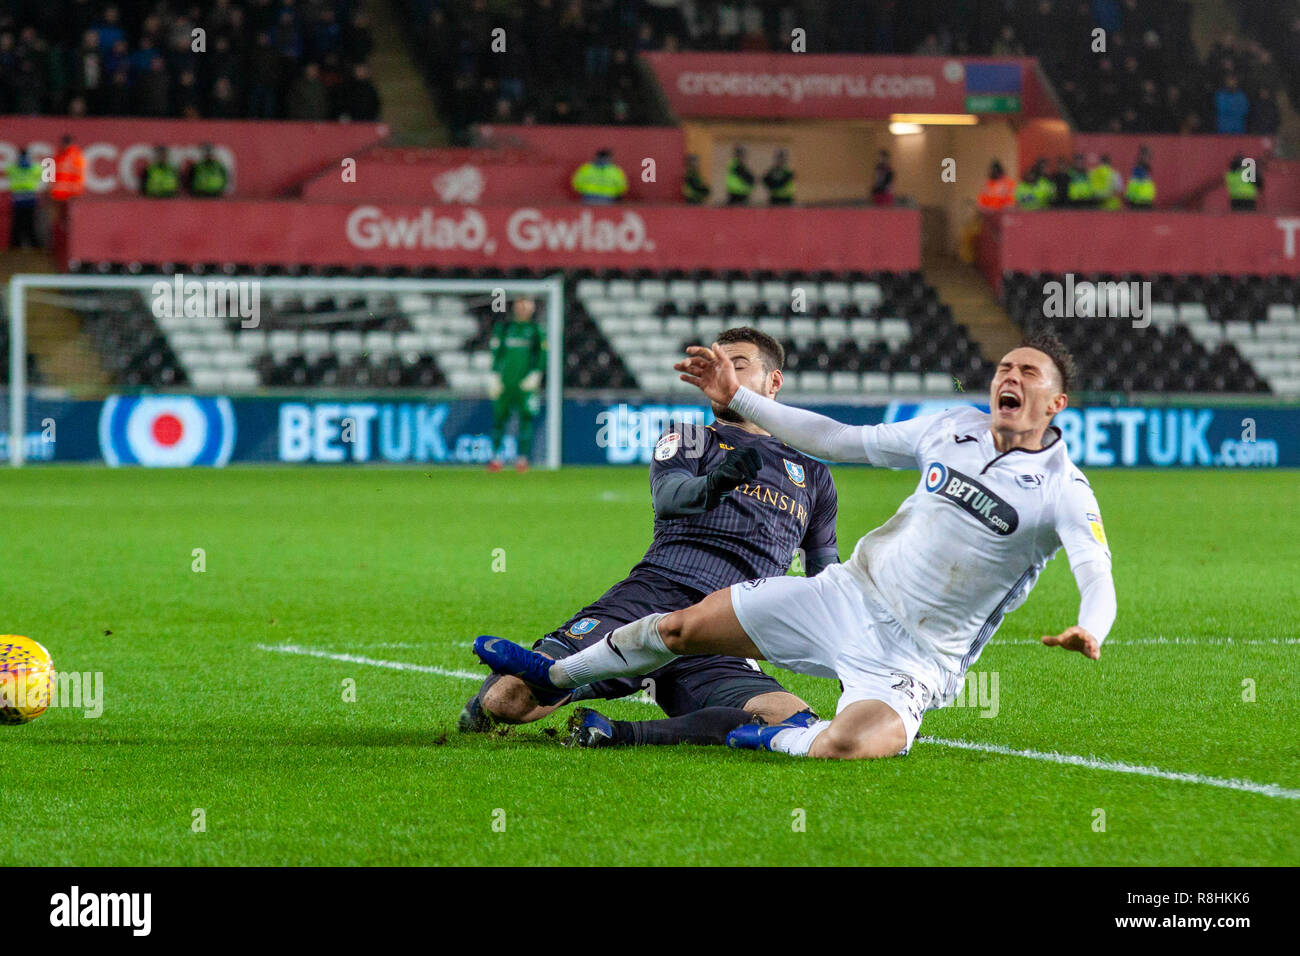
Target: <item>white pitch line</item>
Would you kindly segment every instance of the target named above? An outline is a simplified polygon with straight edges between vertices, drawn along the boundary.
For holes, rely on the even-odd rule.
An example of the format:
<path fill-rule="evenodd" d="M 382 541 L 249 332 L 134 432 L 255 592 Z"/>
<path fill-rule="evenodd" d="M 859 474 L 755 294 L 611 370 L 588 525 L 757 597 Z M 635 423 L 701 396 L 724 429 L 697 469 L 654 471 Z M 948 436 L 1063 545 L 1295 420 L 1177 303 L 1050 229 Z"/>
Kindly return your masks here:
<path fill-rule="evenodd" d="M 921 736 L 916 739 L 921 742 L 962 749 L 1081 767 L 1090 769 L 1132 774 L 1180 782 L 1191 783 L 1293 800 L 1300 800 L 1300 790 L 1284 788 L 1275 784 L 1265 784 L 1239 779 L 1220 778 L 1191 773 L 1169 771 L 1151 767 L 1076 755 L 1016 749 L 1000 745 Z"/>
<path fill-rule="evenodd" d="M 480 681 L 487 677 L 486 673 L 447 669 L 434 666 L 405 662 L 384 660 L 352 654 L 331 652 L 320 649 L 291 644 L 267 645 L 258 643 L 255 647 L 264 651 L 302 655 L 349 663 L 380 667 L 396 670 L 433 674 L 439 676 Z"/>
<path fill-rule="evenodd" d="M 1111 639 L 1104 642 L 1103 647 L 1110 646 L 1148 646 L 1155 645 L 1216 646 L 1245 645 L 1252 646 L 1271 645 L 1275 646 L 1286 645 L 1300 645 L 1300 637 L 1292 638 L 1243 639 L 1231 638 L 1173 638 L 1158 637 L 1154 638 L 1124 639 Z M 1041 641 L 1033 639 L 1005 639 L 990 641 L 991 645 L 1041 645 Z"/>
<path fill-rule="evenodd" d="M 320 649 L 291 644 L 269 645 L 257 643 L 257 649 L 270 652 L 293 654 L 409 672 L 425 673 L 440 676 L 481 682 L 487 675 L 482 672 L 455 670 L 407 662 L 385 660 L 352 654 L 327 651 Z M 618 699 L 645 704 L 656 703 L 642 692 L 636 695 Z"/>
<path fill-rule="evenodd" d="M 1081 767 L 1217 787 L 1286 799 L 1300 799 L 1300 791 L 1246 780 L 1210 777 L 1198 774 L 1168 771 L 1157 768 L 1068 754 L 1015 749 L 1001 745 L 919 736 L 918 742 Z M 264 651 L 300 655 L 409 672 L 425 673 L 452 678 L 479 681 L 483 679 L 484 674 L 405 662 L 391 661 L 291 644 L 269 645 L 259 643 L 255 647 Z M 646 704 L 655 703 L 643 693 L 626 699 Z"/>

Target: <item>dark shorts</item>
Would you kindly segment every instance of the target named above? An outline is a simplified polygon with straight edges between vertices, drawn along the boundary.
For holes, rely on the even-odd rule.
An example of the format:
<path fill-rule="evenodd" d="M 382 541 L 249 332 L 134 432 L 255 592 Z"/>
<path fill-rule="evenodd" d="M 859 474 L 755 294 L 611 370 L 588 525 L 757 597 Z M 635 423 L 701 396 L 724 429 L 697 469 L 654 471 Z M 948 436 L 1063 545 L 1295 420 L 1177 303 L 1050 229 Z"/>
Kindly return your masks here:
<path fill-rule="evenodd" d="M 757 695 L 785 690 L 779 682 L 745 659 L 715 655 L 684 656 L 644 676 L 599 681 L 586 688 L 578 699 L 623 697 L 644 689 L 671 718 L 713 706 L 741 707 Z M 638 566 L 624 579 L 561 626 L 535 643 L 532 647 L 557 659 L 567 657 L 601 640 L 614 629 L 653 613 L 664 613 L 689 607 L 702 599 L 706 594 L 668 579 L 653 570 Z"/>

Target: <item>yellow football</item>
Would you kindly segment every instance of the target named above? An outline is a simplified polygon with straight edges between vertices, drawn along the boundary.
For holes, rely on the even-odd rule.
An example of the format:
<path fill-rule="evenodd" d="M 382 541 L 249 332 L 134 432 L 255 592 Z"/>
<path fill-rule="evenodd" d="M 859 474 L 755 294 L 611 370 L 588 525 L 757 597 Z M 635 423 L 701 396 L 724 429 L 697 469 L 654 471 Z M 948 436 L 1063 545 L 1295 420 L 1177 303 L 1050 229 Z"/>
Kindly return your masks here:
<path fill-rule="evenodd" d="M 43 714 L 50 704 L 54 670 L 49 652 L 39 643 L 29 638 L 16 635 L 0 635 L 0 725 L 23 724 Z"/>

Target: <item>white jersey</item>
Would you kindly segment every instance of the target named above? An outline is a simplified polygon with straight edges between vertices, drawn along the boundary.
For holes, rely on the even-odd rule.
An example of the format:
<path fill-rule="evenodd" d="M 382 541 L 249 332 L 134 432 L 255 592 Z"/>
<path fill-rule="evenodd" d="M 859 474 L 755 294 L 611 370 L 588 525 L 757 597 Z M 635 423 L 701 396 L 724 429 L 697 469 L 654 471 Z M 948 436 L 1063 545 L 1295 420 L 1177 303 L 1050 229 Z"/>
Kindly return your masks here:
<path fill-rule="evenodd" d="M 1040 451 L 1015 450 L 999 454 L 993 442 L 989 414 L 967 407 L 897 423 L 860 428 L 866 460 L 879 467 L 919 467 L 921 476 L 917 487 L 888 522 L 859 539 L 848 565 L 871 596 L 889 610 L 922 649 L 935 657 L 955 682 L 975 661 L 1006 615 L 1023 603 L 1049 559 L 1064 545 L 1072 568 L 1102 558 L 1110 568 L 1110 554 L 1097 501 L 1085 477 L 1070 460 L 1058 430 L 1049 428 Z"/>

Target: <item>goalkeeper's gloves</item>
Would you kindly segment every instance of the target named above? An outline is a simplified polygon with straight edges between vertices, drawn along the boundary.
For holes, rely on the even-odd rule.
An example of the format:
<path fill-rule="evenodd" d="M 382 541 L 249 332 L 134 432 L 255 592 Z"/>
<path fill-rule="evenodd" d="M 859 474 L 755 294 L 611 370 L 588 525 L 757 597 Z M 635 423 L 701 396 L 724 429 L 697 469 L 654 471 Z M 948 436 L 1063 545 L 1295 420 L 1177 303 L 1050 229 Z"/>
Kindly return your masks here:
<path fill-rule="evenodd" d="M 499 398 L 503 391 L 503 383 L 500 373 L 493 372 L 488 382 L 487 387 L 488 397 L 494 401 Z"/>
<path fill-rule="evenodd" d="M 706 509 L 711 509 L 717 506 L 730 491 L 756 477 L 762 465 L 761 455 L 754 447 L 732 449 L 728 452 L 722 463 L 706 476 Z"/>
<path fill-rule="evenodd" d="M 526 375 L 521 381 L 520 386 L 523 391 L 535 391 L 540 387 L 542 379 L 542 372 L 539 370 L 534 370 Z"/>

